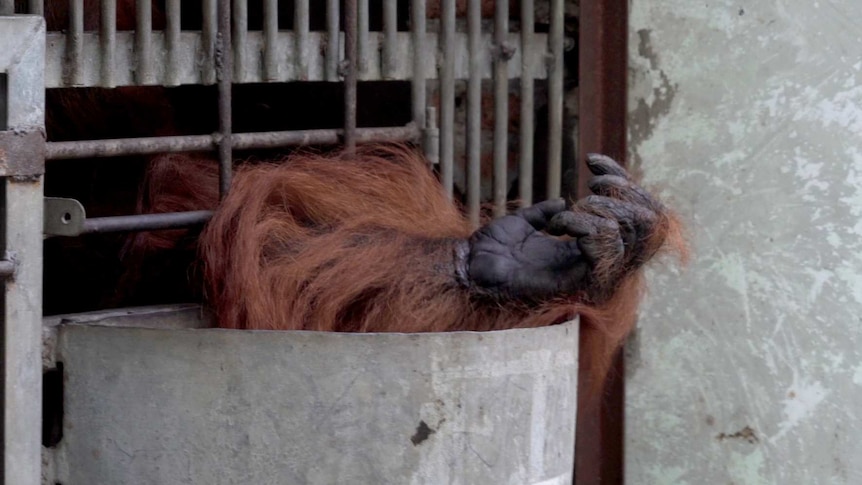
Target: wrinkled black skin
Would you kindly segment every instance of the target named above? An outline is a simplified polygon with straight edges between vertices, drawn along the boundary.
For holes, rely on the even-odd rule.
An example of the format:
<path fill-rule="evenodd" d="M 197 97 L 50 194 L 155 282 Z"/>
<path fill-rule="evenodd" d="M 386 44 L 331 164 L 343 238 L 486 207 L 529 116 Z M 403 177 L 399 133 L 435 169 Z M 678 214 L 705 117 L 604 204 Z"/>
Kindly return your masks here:
<path fill-rule="evenodd" d="M 650 257 L 643 243 L 652 232 L 663 210 L 662 205 L 643 189 L 634 183 L 629 175 L 618 163 L 606 156 L 590 154 L 586 162 L 594 176 L 588 183 L 594 194 L 578 201 L 574 210 L 568 210 L 564 199 L 555 199 L 542 202 L 495 220 L 475 232 L 468 241 L 469 249 L 465 257 L 466 273 L 469 284 L 483 293 L 505 298 L 540 301 L 581 292 L 593 300 L 602 300 L 627 272 L 634 271 Z M 605 262 L 611 268 L 610 281 L 599 281 L 593 273 L 600 258 L 610 258 Z M 561 235 L 572 236 L 568 241 L 555 237 Z"/>

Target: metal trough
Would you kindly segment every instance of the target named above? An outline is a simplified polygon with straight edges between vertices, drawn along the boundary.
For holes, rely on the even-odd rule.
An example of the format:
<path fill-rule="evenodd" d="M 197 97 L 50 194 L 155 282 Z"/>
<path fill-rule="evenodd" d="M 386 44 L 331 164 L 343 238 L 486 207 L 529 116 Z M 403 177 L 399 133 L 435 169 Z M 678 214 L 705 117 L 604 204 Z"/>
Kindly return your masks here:
<path fill-rule="evenodd" d="M 135 310 L 60 318 L 46 322 L 46 365 L 61 362 L 64 375 L 62 439 L 45 453 L 45 482 L 67 484 L 388 484 L 571 484 L 574 455 L 578 333 L 577 321 L 553 327 L 480 333 L 404 334 L 347 334 L 308 332 L 244 331 L 204 328 L 207 322 L 197 307 Z"/>

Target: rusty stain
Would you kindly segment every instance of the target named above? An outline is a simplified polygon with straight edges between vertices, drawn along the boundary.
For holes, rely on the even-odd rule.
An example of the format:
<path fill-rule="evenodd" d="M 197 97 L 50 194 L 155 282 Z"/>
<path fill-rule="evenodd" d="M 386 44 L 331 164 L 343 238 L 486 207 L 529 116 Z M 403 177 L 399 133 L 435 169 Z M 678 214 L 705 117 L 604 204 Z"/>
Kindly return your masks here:
<path fill-rule="evenodd" d="M 731 434 L 721 433 L 715 437 L 718 441 L 723 441 L 727 439 L 741 439 L 746 441 L 751 444 L 759 443 L 759 440 L 754 430 L 750 426 L 746 426 L 740 430 L 736 432 Z"/>

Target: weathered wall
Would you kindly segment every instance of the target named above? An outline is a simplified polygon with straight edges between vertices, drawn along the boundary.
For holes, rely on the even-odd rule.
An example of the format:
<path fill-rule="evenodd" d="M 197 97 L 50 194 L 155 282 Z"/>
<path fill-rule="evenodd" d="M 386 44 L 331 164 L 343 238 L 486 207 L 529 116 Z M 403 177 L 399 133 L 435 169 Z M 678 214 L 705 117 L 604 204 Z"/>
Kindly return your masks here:
<path fill-rule="evenodd" d="M 648 183 L 661 186 L 690 224 L 695 260 L 682 275 L 666 269 L 651 273 L 653 288 L 630 352 L 626 422 L 626 477 L 630 484 L 862 484 L 862 187 L 862 1 L 789 0 L 742 1 L 633 0 L 630 31 L 630 147 L 632 159 L 644 172 Z"/>

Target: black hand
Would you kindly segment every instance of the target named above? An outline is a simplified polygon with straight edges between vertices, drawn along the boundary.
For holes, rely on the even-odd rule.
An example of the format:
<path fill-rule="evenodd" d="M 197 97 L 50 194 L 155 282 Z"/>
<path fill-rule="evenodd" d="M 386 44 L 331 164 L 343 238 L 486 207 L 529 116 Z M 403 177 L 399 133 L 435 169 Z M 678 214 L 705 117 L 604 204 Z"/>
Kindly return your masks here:
<path fill-rule="evenodd" d="M 567 211 L 563 199 L 545 201 L 494 221 L 472 235 L 466 252 L 464 273 L 471 284 L 494 294 L 512 298 L 544 299 L 584 290 L 595 299 L 605 297 L 627 273 L 636 269 L 652 256 L 659 244 L 651 240 L 664 210 L 663 206 L 647 192 L 633 182 L 627 172 L 613 160 L 601 155 L 589 155 L 587 163 L 594 176 L 588 184 L 595 194 L 579 201 L 571 211 Z M 551 236 L 568 235 L 575 240 L 561 240 Z"/>
<path fill-rule="evenodd" d="M 583 256 L 576 240 L 561 240 L 540 232 L 556 214 L 564 213 L 566 207 L 562 198 L 540 203 L 494 221 L 474 233 L 470 239 L 470 249 L 467 264 L 467 273 L 471 283 L 497 295 L 512 298 L 543 299 L 566 293 L 571 293 L 580 289 L 589 270 L 589 264 Z"/>

